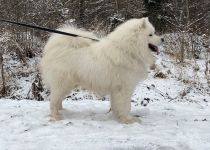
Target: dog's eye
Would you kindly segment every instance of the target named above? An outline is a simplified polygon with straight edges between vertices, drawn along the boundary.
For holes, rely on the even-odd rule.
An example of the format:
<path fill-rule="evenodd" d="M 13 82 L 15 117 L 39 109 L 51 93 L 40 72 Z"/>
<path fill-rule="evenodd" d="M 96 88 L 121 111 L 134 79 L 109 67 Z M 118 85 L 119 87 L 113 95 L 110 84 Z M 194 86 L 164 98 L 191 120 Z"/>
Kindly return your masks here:
<path fill-rule="evenodd" d="M 149 36 L 154 36 L 151 34 L 149 34 Z"/>

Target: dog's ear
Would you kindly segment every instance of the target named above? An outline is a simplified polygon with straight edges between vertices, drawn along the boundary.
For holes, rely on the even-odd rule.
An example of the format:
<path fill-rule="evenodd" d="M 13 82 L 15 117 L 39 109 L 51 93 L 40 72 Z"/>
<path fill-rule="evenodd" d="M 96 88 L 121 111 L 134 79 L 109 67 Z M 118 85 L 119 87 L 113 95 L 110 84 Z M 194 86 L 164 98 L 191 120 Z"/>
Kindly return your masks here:
<path fill-rule="evenodd" d="M 148 17 L 144 17 L 146 18 L 143 18 L 142 28 L 146 28 L 146 24 L 148 21 Z"/>

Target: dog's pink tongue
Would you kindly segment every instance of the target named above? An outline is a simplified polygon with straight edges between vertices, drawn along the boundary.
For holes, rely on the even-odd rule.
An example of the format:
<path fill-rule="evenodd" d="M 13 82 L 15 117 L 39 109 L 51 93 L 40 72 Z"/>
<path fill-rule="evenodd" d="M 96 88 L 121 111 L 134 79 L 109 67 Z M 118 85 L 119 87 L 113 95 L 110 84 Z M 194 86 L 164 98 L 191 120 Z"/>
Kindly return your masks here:
<path fill-rule="evenodd" d="M 160 53 L 159 48 L 158 50 L 158 46 L 156 50 L 157 51 L 157 55 L 161 54 Z"/>
<path fill-rule="evenodd" d="M 159 49 L 156 45 L 154 48 L 157 53 L 158 56 L 160 52 L 159 53 Z"/>

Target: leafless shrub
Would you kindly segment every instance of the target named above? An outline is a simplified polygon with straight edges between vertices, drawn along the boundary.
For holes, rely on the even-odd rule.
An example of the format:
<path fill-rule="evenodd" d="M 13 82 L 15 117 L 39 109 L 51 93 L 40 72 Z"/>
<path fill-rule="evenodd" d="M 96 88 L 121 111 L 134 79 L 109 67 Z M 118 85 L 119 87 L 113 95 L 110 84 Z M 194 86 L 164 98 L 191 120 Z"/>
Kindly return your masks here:
<path fill-rule="evenodd" d="M 34 99 L 39 101 L 43 101 L 44 99 L 41 93 L 44 91 L 43 84 L 42 86 L 41 78 L 39 73 L 36 74 L 38 75 L 36 75 L 34 80 L 32 84 L 31 83 L 31 88 L 28 93 L 27 95 L 27 99 Z"/>
<path fill-rule="evenodd" d="M 200 87 L 201 81 L 201 80 L 204 81 L 206 77 L 206 83 L 210 84 L 209 83 L 209 59 L 210 61 L 209 54 L 209 45 L 207 40 L 210 38 L 206 35 L 202 35 L 200 36 L 196 34 L 182 32 L 180 33 L 165 34 L 165 41 L 164 45 L 165 51 L 166 52 L 172 56 L 176 60 L 178 73 L 178 79 L 184 82 L 185 83 L 195 84 Z M 190 70 L 191 74 L 188 73 Z"/>
<path fill-rule="evenodd" d="M 202 44 L 206 41 L 204 34 L 203 36 L 200 36 L 196 34 L 183 32 L 179 32 L 179 33 L 166 34 L 164 35 L 165 37 L 164 47 L 166 52 L 172 54 L 176 56 L 177 63 L 178 62 L 184 62 L 185 59 L 194 59 L 205 58 L 207 52 L 207 48 Z"/>

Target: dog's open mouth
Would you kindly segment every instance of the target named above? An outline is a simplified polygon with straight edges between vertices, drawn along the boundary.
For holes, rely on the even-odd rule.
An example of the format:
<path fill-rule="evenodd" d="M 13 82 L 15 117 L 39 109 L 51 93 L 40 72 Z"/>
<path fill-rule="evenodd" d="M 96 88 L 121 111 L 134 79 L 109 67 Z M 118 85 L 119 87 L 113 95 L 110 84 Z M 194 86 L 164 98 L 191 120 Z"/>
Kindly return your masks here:
<path fill-rule="evenodd" d="M 152 51 L 157 53 L 157 56 L 159 54 L 159 50 L 157 46 L 150 43 L 148 44 L 150 45 L 148 45 L 151 50 Z"/>

